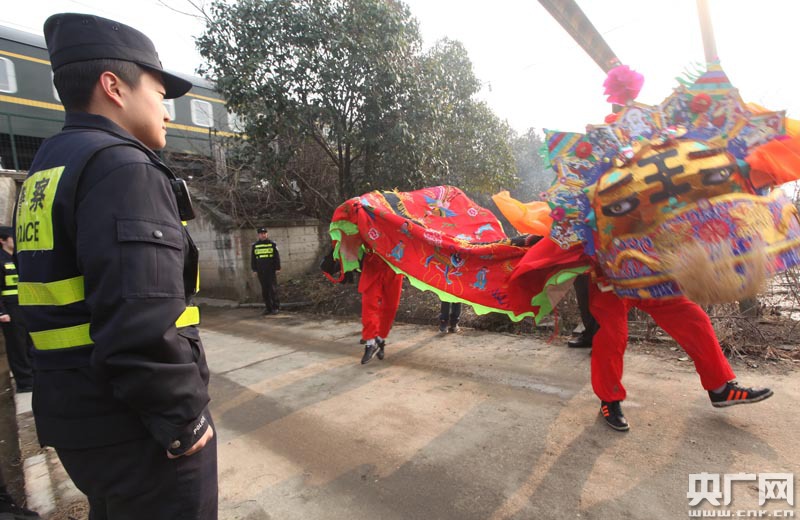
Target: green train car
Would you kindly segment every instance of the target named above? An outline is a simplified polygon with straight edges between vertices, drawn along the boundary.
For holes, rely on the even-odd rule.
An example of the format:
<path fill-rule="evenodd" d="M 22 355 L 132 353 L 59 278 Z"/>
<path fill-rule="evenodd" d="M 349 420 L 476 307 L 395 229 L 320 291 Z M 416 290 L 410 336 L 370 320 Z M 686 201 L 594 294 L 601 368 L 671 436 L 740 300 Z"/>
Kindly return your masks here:
<path fill-rule="evenodd" d="M 0 25 L 0 163 L 4 169 L 27 170 L 36 151 L 43 140 L 59 131 L 64 122 L 64 110 L 52 82 L 52 75 L 44 37 Z M 169 71 L 192 82 L 193 86 L 190 92 L 181 98 L 163 101 L 172 121 L 168 125 L 166 151 L 172 161 L 190 163 L 198 156 L 211 157 L 219 138 L 235 136 L 240 130 L 236 116 L 226 111 L 225 102 L 214 90 L 213 85 L 205 79 Z"/>

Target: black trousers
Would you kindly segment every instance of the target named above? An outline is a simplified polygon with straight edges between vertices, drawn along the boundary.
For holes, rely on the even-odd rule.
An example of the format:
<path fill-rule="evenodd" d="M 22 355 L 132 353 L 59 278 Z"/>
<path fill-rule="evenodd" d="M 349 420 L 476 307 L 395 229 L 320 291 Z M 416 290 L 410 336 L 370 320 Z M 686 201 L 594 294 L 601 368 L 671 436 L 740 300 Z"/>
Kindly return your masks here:
<path fill-rule="evenodd" d="M 111 446 L 80 450 L 56 449 L 63 466 L 77 487 L 87 496 L 90 506 L 89 520 L 216 520 L 218 515 L 217 460 L 217 435 L 201 450 L 193 455 L 171 459 L 167 458 L 166 450 L 151 439 L 140 439 Z"/>
<path fill-rule="evenodd" d="M 583 274 L 576 277 L 574 281 L 574 288 L 576 293 L 576 297 L 583 325 L 585 330 L 584 334 L 588 334 L 590 337 L 594 335 L 599 327 L 597 322 L 590 311 L 589 300 L 590 278 L 589 274 Z"/>
<path fill-rule="evenodd" d="M 280 306 L 278 295 L 278 288 L 276 272 L 274 271 L 268 271 L 262 272 L 258 271 L 258 277 L 261 284 L 263 298 L 266 311 L 278 311 Z"/>
<path fill-rule="evenodd" d="M 452 327 L 458 324 L 460 317 L 462 305 L 460 302 L 454 303 L 442 301 L 441 303 L 440 318 L 440 322 L 447 323 Z"/>
<path fill-rule="evenodd" d="M 31 358 L 31 352 L 32 344 L 23 318 L 20 312 L 18 304 L 10 303 L 5 303 L 6 311 L 10 317 L 11 321 L 7 323 L 2 323 L 2 329 L 5 340 L 5 347 L 9 365 L 16 382 L 17 388 L 31 388 L 33 384 L 33 376 Z"/>

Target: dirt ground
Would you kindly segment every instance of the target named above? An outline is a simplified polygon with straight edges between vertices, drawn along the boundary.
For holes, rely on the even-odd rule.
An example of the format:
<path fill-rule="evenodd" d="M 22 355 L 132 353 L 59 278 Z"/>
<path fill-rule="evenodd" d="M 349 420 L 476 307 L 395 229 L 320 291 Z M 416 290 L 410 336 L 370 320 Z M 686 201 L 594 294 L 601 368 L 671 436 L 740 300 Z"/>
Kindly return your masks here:
<path fill-rule="evenodd" d="M 710 407 L 691 364 L 668 343 L 635 345 L 626 357 L 625 383 L 630 392 L 624 408 L 633 428 L 626 435 L 610 430 L 598 415 L 598 404 L 589 384 L 589 350 L 566 348 L 561 337 L 548 344 L 524 334 L 496 333 L 465 328 L 461 334 L 440 334 L 434 326 L 397 323 L 392 330 L 385 360 L 360 366 L 359 320 L 294 312 L 264 317 L 255 309 L 205 309 L 203 338 L 212 372 L 212 408 L 220 440 L 220 518 L 228 520 L 361 519 L 522 520 L 559 518 L 606 519 L 685 518 L 687 514 L 686 480 L 691 473 L 790 472 L 799 466 L 795 435 L 799 419 L 791 413 L 798 396 L 797 373 L 789 362 L 733 360 L 733 367 L 744 384 L 772 386 L 776 396 L 761 404 L 721 411 Z M 735 492 L 742 509 L 758 503 L 757 487 L 744 485 Z"/>
<path fill-rule="evenodd" d="M 0 466 L 9 492 L 19 504 L 24 504 L 25 492 L 18 443 L 17 425 L 14 408 L 12 387 L 5 350 L 4 341 L 0 335 Z"/>

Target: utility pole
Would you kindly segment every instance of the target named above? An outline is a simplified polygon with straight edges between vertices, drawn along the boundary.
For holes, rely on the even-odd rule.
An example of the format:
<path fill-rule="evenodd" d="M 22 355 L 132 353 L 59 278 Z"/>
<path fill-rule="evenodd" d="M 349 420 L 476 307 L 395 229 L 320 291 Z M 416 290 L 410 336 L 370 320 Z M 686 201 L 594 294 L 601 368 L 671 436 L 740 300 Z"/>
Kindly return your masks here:
<path fill-rule="evenodd" d="M 706 62 L 710 63 L 718 61 L 718 57 L 713 29 L 707 0 L 697 0 L 698 15 L 699 19 Z"/>
<path fill-rule="evenodd" d="M 575 0 L 539 0 L 539 2 L 550 14 L 554 18 L 605 73 L 621 63 L 610 47 L 578 5 Z"/>

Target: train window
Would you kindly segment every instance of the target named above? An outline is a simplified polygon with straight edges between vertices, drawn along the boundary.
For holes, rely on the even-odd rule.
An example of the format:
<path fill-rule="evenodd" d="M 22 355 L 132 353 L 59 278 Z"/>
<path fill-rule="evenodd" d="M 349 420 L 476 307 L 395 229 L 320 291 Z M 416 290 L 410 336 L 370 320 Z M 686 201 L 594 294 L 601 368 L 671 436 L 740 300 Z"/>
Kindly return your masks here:
<path fill-rule="evenodd" d="M 174 99 L 166 99 L 162 101 L 162 102 L 168 114 L 171 121 L 175 121 L 176 116 Z"/>
<path fill-rule="evenodd" d="M 243 133 L 245 130 L 245 126 L 243 121 L 241 117 L 237 114 L 229 111 L 227 115 L 228 119 L 228 126 L 231 131 L 239 133 Z"/>
<path fill-rule="evenodd" d="M 17 85 L 14 64 L 12 61 L 6 58 L 0 57 L 0 92 L 13 93 L 17 92 Z"/>
<path fill-rule="evenodd" d="M 193 99 L 191 102 L 191 115 L 192 121 L 195 125 L 208 128 L 213 127 L 213 115 L 211 103 L 201 100 Z"/>

